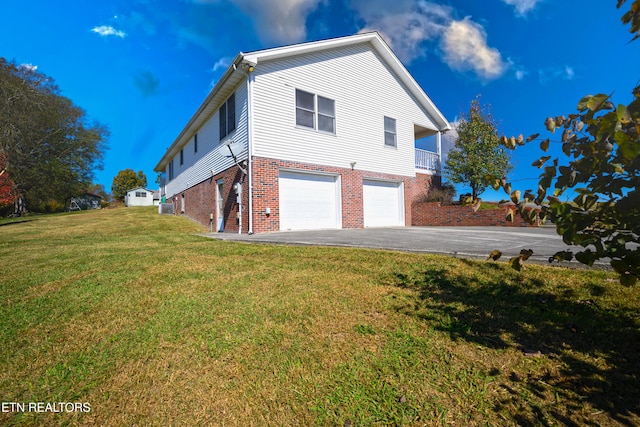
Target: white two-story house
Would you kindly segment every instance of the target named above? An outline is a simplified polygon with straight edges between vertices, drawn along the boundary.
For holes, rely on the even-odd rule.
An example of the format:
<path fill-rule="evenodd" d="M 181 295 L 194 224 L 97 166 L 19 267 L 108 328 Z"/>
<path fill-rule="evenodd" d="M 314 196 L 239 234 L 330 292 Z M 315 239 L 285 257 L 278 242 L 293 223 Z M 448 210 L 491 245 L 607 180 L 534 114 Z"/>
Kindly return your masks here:
<path fill-rule="evenodd" d="M 440 134 L 450 129 L 450 124 L 378 34 L 373 32 L 356 35 L 238 54 L 232 63 L 154 169 L 166 176 L 160 192 L 181 212 L 218 231 L 253 233 L 290 230 L 352 228 L 411 225 L 411 205 L 433 185 L 440 185 Z M 438 148 L 435 153 L 416 149 L 416 141 L 431 134 L 436 136 Z"/>

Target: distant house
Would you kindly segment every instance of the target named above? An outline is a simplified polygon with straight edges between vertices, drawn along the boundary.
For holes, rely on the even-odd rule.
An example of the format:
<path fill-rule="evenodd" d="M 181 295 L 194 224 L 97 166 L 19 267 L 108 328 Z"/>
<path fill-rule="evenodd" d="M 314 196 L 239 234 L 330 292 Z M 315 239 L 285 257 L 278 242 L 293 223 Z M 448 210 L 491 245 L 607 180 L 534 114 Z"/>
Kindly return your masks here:
<path fill-rule="evenodd" d="M 127 207 L 140 206 L 151 206 L 159 204 L 159 191 L 154 191 L 147 189 L 143 187 L 137 187 L 126 192 L 124 201 Z"/>
<path fill-rule="evenodd" d="M 154 168 L 165 175 L 161 188 L 162 195 L 180 212 L 208 226 L 211 217 L 217 231 L 257 233 L 286 230 L 351 228 L 412 225 L 412 204 L 423 197 L 430 185 L 440 185 L 441 134 L 452 128 L 447 120 L 394 54 L 377 32 L 350 36 L 238 54 L 185 127 Z M 437 142 L 436 152 L 416 149 L 416 141 L 434 135 Z"/>
<path fill-rule="evenodd" d="M 102 197 L 98 195 L 91 193 L 86 192 L 86 193 L 70 198 L 67 203 L 66 210 L 71 211 L 83 210 L 98 209 L 101 207 L 101 203 Z"/>

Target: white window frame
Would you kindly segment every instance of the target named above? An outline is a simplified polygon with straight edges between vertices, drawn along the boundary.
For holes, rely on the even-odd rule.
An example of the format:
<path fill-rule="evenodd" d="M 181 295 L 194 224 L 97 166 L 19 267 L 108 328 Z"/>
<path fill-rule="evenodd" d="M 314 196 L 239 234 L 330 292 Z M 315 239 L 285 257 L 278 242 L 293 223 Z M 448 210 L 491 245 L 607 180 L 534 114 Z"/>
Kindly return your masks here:
<path fill-rule="evenodd" d="M 397 148 L 397 120 L 388 116 L 384 116 L 384 143 L 385 147 Z M 393 145 L 387 143 L 387 135 L 393 135 Z M 387 127 L 387 120 L 392 121 L 393 125 L 393 130 Z"/>
<path fill-rule="evenodd" d="M 294 96 L 295 110 L 295 125 L 300 128 L 312 130 L 331 135 L 336 135 L 336 100 L 304 90 L 296 88 Z M 298 92 L 313 96 L 313 111 L 305 107 L 298 105 Z M 313 126 L 308 126 L 298 122 L 298 110 L 313 114 Z M 320 99 L 332 102 L 333 109 L 332 113 L 326 112 L 320 112 L 319 103 L 320 105 Z M 325 118 L 330 118 L 332 125 L 332 131 L 320 128 L 320 117 Z"/>
<path fill-rule="evenodd" d="M 236 119 L 236 113 L 235 108 L 236 106 L 235 93 L 234 91 L 221 106 L 218 111 L 219 113 L 220 141 L 224 140 L 226 137 L 236 130 L 237 126 Z M 232 105 L 233 108 L 229 109 L 230 100 L 233 100 Z M 222 126 L 224 123 L 224 131 Z"/>

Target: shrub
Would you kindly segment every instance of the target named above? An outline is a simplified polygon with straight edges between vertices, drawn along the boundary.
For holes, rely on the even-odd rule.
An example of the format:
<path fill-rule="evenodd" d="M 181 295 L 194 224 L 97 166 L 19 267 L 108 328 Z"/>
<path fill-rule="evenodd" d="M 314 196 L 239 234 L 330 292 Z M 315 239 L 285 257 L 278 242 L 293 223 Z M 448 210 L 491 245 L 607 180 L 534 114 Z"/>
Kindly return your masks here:
<path fill-rule="evenodd" d="M 437 188 L 431 188 L 428 192 L 424 199 L 425 202 L 439 202 L 443 205 L 448 205 L 453 204 L 453 200 L 455 196 L 456 192 L 455 187 L 451 183 L 446 183 Z"/>

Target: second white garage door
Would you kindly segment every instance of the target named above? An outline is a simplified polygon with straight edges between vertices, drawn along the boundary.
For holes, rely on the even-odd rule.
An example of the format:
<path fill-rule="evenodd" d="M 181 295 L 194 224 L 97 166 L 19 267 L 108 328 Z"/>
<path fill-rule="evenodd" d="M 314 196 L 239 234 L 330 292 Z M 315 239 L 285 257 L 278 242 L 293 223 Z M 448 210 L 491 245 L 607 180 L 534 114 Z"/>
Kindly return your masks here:
<path fill-rule="evenodd" d="M 280 171 L 279 178 L 280 229 L 284 231 L 291 230 L 303 230 L 341 228 L 340 196 L 337 176 L 323 175 L 285 171 Z"/>
<path fill-rule="evenodd" d="M 404 201 L 402 183 L 385 181 L 369 180 L 363 180 L 363 200 L 364 222 L 364 227 L 404 226 Z"/>

